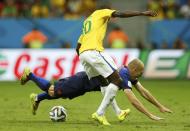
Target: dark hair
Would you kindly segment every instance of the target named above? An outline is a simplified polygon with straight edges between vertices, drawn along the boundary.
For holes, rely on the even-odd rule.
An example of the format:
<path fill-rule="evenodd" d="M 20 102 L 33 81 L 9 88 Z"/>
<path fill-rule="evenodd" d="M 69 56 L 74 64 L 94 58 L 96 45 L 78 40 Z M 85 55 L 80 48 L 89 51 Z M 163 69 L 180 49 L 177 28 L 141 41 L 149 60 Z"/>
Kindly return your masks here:
<path fill-rule="evenodd" d="M 115 30 L 120 30 L 122 29 L 118 26 L 116 26 L 112 29 Z"/>
<path fill-rule="evenodd" d="M 33 30 L 38 30 L 38 28 L 36 26 L 31 29 Z"/>
<path fill-rule="evenodd" d="M 110 9 L 112 8 L 108 5 L 102 5 L 97 8 L 98 9 Z"/>

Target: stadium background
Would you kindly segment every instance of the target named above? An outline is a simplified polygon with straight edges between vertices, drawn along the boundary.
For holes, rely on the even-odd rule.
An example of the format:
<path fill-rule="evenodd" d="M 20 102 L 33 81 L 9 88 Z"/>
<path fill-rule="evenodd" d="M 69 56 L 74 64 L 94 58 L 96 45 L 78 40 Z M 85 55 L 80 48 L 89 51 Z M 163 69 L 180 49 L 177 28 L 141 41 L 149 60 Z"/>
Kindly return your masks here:
<path fill-rule="evenodd" d="M 70 111 L 71 116 L 65 125 L 67 130 L 76 130 L 79 128 L 86 130 L 93 128 L 94 130 L 107 129 L 94 124 L 91 119 L 85 119 L 95 110 L 101 99 L 101 95 L 88 95 L 82 98 L 70 102 L 69 101 L 63 102 L 63 100 L 54 102 L 50 102 L 43 105 L 39 112 L 39 116 L 34 118 L 30 114 L 29 109 L 29 103 L 26 101 L 28 94 L 34 91 L 41 92 L 34 88 L 35 84 L 29 84 L 29 88 L 22 89 L 17 81 L 23 70 L 27 66 L 31 68 L 36 75 L 49 79 L 57 79 L 63 77 L 72 75 L 83 69 L 80 64 L 74 48 L 76 48 L 77 40 L 81 32 L 82 23 L 86 15 L 87 15 L 95 9 L 102 6 L 111 7 L 114 9 L 123 11 L 128 10 L 136 10 L 143 11 L 149 9 L 157 10 L 159 14 L 156 18 L 137 17 L 126 19 L 115 19 L 110 22 L 104 43 L 107 51 L 114 59 L 118 66 L 126 64 L 132 59 L 138 57 L 144 62 L 146 66 L 142 82 L 164 103 L 168 104 L 177 114 L 173 116 L 168 114 L 166 121 L 158 124 L 143 119 L 145 117 L 134 117 L 140 114 L 134 110 L 134 112 L 125 123 L 119 124 L 113 120 L 115 125 L 113 129 L 117 129 L 122 130 L 126 128 L 133 130 L 162 130 L 166 129 L 171 130 L 190 130 L 190 125 L 186 122 L 189 121 L 190 108 L 187 100 L 189 99 L 188 95 L 190 83 L 189 84 L 190 72 L 190 26 L 189 22 L 190 14 L 190 0 L 98 0 L 21 0 L 0 0 L 0 86 L 1 90 L 0 94 L 3 98 L 0 100 L 1 106 L 1 117 L 0 130 L 14 129 L 23 130 L 36 130 L 38 121 L 42 126 L 42 130 L 48 130 L 48 128 L 56 130 L 57 128 L 48 121 L 47 115 L 50 108 L 56 104 L 64 104 Z M 28 47 L 23 39 L 26 34 L 36 28 L 45 35 L 47 39 L 39 49 Z M 109 40 L 109 36 L 115 27 L 120 27 L 122 32 L 128 37 L 123 48 L 113 47 Z M 118 95 L 119 103 L 122 107 L 126 108 L 126 103 L 119 101 L 127 98 L 119 93 Z M 82 110 L 88 110 L 86 114 L 80 114 L 76 107 Z M 85 105 L 92 103 L 96 103 L 90 108 L 85 109 Z M 59 124 L 57 125 L 60 129 L 65 124 Z M 19 122 L 25 125 L 19 128 Z M 147 104 L 151 111 L 155 111 Z M 9 112 L 11 116 L 5 116 Z M 23 116 L 23 111 L 27 115 Z M 75 128 L 71 127 L 75 123 Z M 97 96 L 98 101 L 94 100 Z M 11 100 L 13 96 L 15 101 Z M 73 114 L 81 117 L 75 117 Z M 27 103 L 25 107 L 24 101 Z M 22 109 L 19 108 L 21 105 Z"/>

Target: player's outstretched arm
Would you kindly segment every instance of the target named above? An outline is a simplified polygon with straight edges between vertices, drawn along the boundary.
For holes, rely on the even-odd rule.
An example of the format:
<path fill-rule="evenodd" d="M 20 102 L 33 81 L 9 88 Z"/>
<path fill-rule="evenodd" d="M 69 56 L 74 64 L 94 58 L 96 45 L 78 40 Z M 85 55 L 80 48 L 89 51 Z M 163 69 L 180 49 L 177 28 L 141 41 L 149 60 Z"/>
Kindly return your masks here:
<path fill-rule="evenodd" d="M 157 120 L 162 120 L 163 118 L 158 117 L 150 113 L 144 106 L 136 97 L 132 91 L 131 89 L 125 89 L 124 91 L 132 105 L 138 110 L 143 113 L 151 119 L 154 120 L 159 121 Z"/>
<path fill-rule="evenodd" d="M 139 16 L 149 16 L 153 17 L 157 16 L 157 13 L 154 11 L 146 11 L 142 12 L 138 11 L 126 11 L 124 12 L 116 11 L 112 13 L 112 17 L 126 18 L 130 17 Z"/>
<path fill-rule="evenodd" d="M 161 104 L 149 91 L 142 86 L 140 82 L 138 82 L 135 86 L 135 87 L 142 96 L 151 103 L 157 107 L 158 107 L 159 110 L 164 113 L 165 112 L 172 113 L 172 111 Z"/>

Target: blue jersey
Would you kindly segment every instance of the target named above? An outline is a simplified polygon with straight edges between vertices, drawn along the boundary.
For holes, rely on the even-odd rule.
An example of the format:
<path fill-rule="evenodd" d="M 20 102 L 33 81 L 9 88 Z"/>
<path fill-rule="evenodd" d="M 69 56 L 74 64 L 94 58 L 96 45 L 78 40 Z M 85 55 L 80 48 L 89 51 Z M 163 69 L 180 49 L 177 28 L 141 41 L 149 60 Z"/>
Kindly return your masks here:
<path fill-rule="evenodd" d="M 125 66 L 123 67 L 119 70 L 119 74 L 122 79 L 122 83 L 120 87 L 122 89 L 132 89 L 132 85 L 134 85 L 138 82 L 137 78 L 136 80 L 131 80 L 130 77 L 129 71 L 127 67 Z"/>
<path fill-rule="evenodd" d="M 83 95 L 87 92 L 94 91 L 100 91 L 101 83 L 98 79 L 98 78 L 95 77 L 89 80 L 87 74 L 84 72 L 78 72 L 74 76 L 63 78 L 65 79 L 60 79 L 59 81 L 55 82 L 54 87 L 55 95 L 63 98 L 67 98 L 72 99 L 79 96 Z M 123 81 L 120 87 L 120 89 L 132 89 L 132 85 L 134 85 L 139 81 L 135 80 L 131 80 L 130 77 L 130 75 L 127 67 L 123 67 L 119 70 L 119 74 Z"/>
<path fill-rule="evenodd" d="M 87 74 L 84 72 L 79 72 L 74 75 L 74 76 L 63 78 L 65 79 L 60 79 L 59 81 L 55 82 L 54 86 L 55 91 L 55 95 L 63 98 L 67 98 L 72 99 L 76 97 L 80 96 L 86 93 L 86 92 L 95 91 L 100 91 L 100 88 L 101 84 L 97 78 L 91 78 L 93 79 L 89 80 Z"/>

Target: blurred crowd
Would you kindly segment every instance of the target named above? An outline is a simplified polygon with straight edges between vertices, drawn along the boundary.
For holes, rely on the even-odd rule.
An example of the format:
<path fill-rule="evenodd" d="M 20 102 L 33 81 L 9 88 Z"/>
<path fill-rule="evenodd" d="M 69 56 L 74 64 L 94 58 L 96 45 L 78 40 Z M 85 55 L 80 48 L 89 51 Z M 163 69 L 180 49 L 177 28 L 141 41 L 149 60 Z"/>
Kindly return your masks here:
<path fill-rule="evenodd" d="M 109 0 L 0 0 L 0 17 L 3 18 L 24 18 L 22 17 L 29 18 L 55 18 L 74 19 L 78 19 L 82 17 L 88 16 L 90 14 L 99 6 L 105 5 L 109 6 Z M 168 44 L 164 41 L 160 47 L 155 46 L 158 44 L 152 43 L 150 48 L 146 46 L 141 39 L 133 41 L 129 38 L 127 34 L 120 26 L 116 25 L 108 31 L 107 36 L 105 40 L 106 46 L 108 48 L 133 48 L 146 49 L 148 48 L 155 49 L 159 48 L 166 49 L 172 48 L 177 49 L 186 49 L 187 47 L 183 40 L 179 38 L 174 42 L 173 47 L 168 47 Z M 159 20 L 170 19 L 168 20 L 179 18 L 190 18 L 190 0 L 147 0 L 148 10 L 154 10 L 158 12 L 158 16 L 150 18 L 152 20 Z M 38 30 L 34 28 L 31 32 L 27 33 L 22 39 L 23 47 L 28 48 L 42 48 L 44 44 L 49 40 L 43 33 Z M 63 48 L 70 48 L 70 43 L 63 44 Z M 100 2 L 103 5 L 99 5 Z M 136 43 L 135 45 L 131 43 Z"/>
<path fill-rule="evenodd" d="M 157 44 L 153 42 L 151 44 L 151 49 L 188 49 L 188 45 L 187 42 L 186 44 L 184 40 L 180 38 L 175 38 L 177 39 L 173 42 L 172 46 L 168 46 L 170 45 L 165 41 L 164 40 L 158 48 L 158 44 Z"/>
<path fill-rule="evenodd" d="M 190 18 L 190 0 L 148 0 L 148 9 L 157 11 L 158 12 L 158 16 L 150 19 L 154 20 L 159 20 L 168 19 L 185 18 Z"/>
<path fill-rule="evenodd" d="M 27 17 L 37 18 L 58 17 L 63 17 L 67 19 L 76 19 L 81 17 L 82 16 L 87 16 L 93 11 L 96 9 L 98 0 L 0 0 L 0 17 Z M 154 18 L 150 18 L 153 20 L 171 19 L 180 18 L 189 18 L 190 16 L 190 0 L 148 0 L 148 9 L 157 11 L 159 15 Z M 107 0 L 103 0 L 100 2 L 104 2 Z"/>
<path fill-rule="evenodd" d="M 150 19 L 154 21 L 159 20 L 167 20 L 184 19 L 189 19 L 190 17 L 190 0 L 148 0 L 148 9 L 150 10 L 154 10 L 158 12 L 158 16 L 156 17 L 150 17 Z M 159 45 L 155 43 L 151 43 L 151 48 L 154 49 L 188 49 L 188 45 L 183 39 L 179 37 L 180 38 L 176 38 L 173 43 L 172 46 L 168 46 L 170 45 L 165 41 L 164 41 L 158 46 Z"/>
<path fill-rule="evenodd" d="M 38 18 L 57 17 L 63 17 L 66 19 L 76 19 L 82 17 L 80 16 L 85 16 L 90 14 L 96 7 L 96 1 L 98 0 L 0 0 L 0 16 L 3 17 L 26 17 L 30 18 L 30 17 L 34 18 Z"/>

